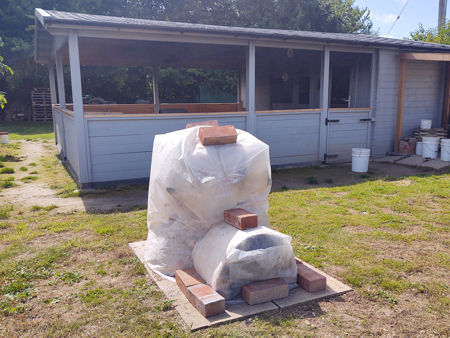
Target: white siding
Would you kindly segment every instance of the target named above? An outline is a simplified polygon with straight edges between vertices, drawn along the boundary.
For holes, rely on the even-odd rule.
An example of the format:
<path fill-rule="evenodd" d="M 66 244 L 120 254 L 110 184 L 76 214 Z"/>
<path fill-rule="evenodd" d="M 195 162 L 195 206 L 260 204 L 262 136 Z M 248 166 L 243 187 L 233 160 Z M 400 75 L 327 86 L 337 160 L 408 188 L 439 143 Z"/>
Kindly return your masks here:
<path fill-rule="evenodd" d="M 91 176 L 93 182 L 105 182 L 110 181 L 140 179 L 149 177 L 154 135 L 166 133 L 185 128 L 186 123 L 197 122 L 213 119 L 217 119 L 221 125 L 231 124 L 240 129 L 246 129 L 246 116 L 242 114 L 229 116 L 216 116 L 212 115 L 195 118 L 189 118 L 176 116 L 170 117 L 162 117 L 92 118 L 88 119 L 88 128 L 91 162 Z"/>
<path fill-rule="evenodd" d="M 270 146 L 271 165 L 282 165 L 306 163 L 313 163 L 319 161 L 319 126 L 320 112 L 294 112 L 292 113 L 281 113 L 257 114 L 257 137 Z"/>
<path fill-rule="evenodd" d="M 420 119 L 431 119 L 434 127 L 441 127 L 441 106 L 442 78 L 444 71 L 443 66 L 441 62 L 412 61 L 407 63 L 405 94 L 405 105 L 403 117 L 402 137 L 410 137 L 415 129 L 420 126 Z"/>
<path fill-rule="evenodd" d="M 378 75 L 378 81 L 376 105 L 376 121 L 373 130 L 373 141 L 372 154 L 376 156 L 384 155 L 388 152 L 393 150 L 397 103 L 398 85 L 399 55 L 397 51 L 385 50 L 380 50 L 379 54 Z"/>

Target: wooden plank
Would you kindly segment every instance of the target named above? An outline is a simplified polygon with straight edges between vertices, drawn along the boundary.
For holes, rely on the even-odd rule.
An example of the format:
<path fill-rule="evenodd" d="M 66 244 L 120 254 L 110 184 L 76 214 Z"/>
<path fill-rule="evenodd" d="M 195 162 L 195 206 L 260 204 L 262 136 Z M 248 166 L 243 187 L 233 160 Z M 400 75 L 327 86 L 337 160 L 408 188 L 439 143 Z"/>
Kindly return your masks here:
<path fill-rule="evenodd" d="M 398 92 L 397 104 L 396 123 L 394 145 L 394 151 L 398 153 L 399 147 L 399 142 L 401 138 L 402 131 L 403 115 L 404 107 L 405 85 L 406 75 L 406 71 L 407 59 L 400 59 L 399 81 Z"/>
<path fill-rule="evenodd" d="M 402 53 L 400 56 L 401 60 L 408 60 L 427 61 L 450 61 L 450 53 L 418 53 L 412 52 L 414 53 Z"/>
<path fill-rule="evenodd" d="M 442 120 L 442 127 L 447 130 L 448 129 L 450 110 L 450 62 L 446 62 L 446 76 L 445 80 L 444 99 L 443 111 Z"/>

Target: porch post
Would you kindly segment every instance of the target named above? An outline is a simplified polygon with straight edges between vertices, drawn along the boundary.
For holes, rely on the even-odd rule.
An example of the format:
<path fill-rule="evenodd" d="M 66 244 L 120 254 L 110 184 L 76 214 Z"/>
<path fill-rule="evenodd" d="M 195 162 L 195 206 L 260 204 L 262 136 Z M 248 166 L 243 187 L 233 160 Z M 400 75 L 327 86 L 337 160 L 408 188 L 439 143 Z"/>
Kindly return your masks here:
<path fill-rule="evenodd" d="M 55 138 L 55 144 L 57 144 L 57 131 L 55 127 L 56 123 L 55 119 L 55 115 L 53 111 L 53 105 L 57 103 L 56 95 L 56 91 L 55 76 L 54 65 L 52 61 L 48 66 L 49 74 L 49 84 L 51 97 L 52 111 L 52 117 L 53 127 Z"/>
<path fill-rule="evenodd" d="M 406 79 L 406 70 L 407 60 L 403 58 L 400 58 L 399 86 L 398 88 L 397 109 L 396 124 L 394 144 L 394 151 L 397 152 L 399 151 L 399 143 L 401 138 L 402 130 L 403 117 L 404 105 L 405 83 Z"/>
<path fill-rule="evenodd" d="M 48 65 L 49 75 L 49 84 L 51 97 L 51 101 L 52 105 L 57 103 L 56 92 L 55 76 L 54 65 L 53 63 L 52 63 Z"/>
<path fill-rule="evenodd" d="M 66 109 L 65 91 L 64 82 L 64 75 L 63 71 L 62 58 L 60 53 L 56 51 L 56 63 L 57 83 L 58 89 L 59 105 L 61 109 Z"/>
<path fill-rule="evenodd" d="M 247 91 L 247 108 L 248 112 L 247 119 L 247 131 L 256 136 L 256 122 L 255 99 L 255 58 L 256 54 L 255 41 L 249 41 L 249 45 L 247 57 L 247 77 L 246 81 Z"/>
<path fill-rule="evenodd" d="M 158 70 L 157 68 L 153 68 L 152 73 L 153 88 L 154 108 L 154 113 L 157 114 L 160 112 L 160 106 L 159 93 L 158 74 Z"/>
<path fill-rule="evenodd" d="M 446 130 L 448 129 L 450 112 L 450 62 L 447 62 L 444 64 L 445 68 L 445 76 L 444 93 L 443 108 L 442 123 L 442 127 Z"/>
<path fill-rule="evenodd" d="M 325 47 L 323 53 L 323 58 L 321 86 L 321 107 L 322 109 L 320 117 L 319 130 L 319 161 L 326 161 L 325 155 L 326 151 L 327 135 L 327 128 L 326 121 L 328 113 L 329 103 L 329 89 L 330 67 L 330 49 L 327 47 Z"/>
<path fill-rule="evenodd" d="M 378 67 L 378 53 L 377 51 L 372 54 L 371 71 L 370 94 L 370 107 L 369 118 L 372 120 L 368 124 L 367 147 L 367 148 L 371 149 L 372 141 L 372 132 L 373 128 L 372 127 L 373 119 L 376 114 L 376 107 L 377 89 Z"/>
<path fill-rule="evenodd" d="M 73 103 L 74 118 L 75 122 L 78 157 L 79 175 L 79 181 L 80 187 L 84 183 L 89 183 L 88 158 L 87 156 L 88 152 L 86 138 L 86 128 L 83 110 L 82 88 L 78 42 L 78 36 L 76 32 L 70 30 L 68 39 L 69 45 L 69 55 L 71 79 Z"/>

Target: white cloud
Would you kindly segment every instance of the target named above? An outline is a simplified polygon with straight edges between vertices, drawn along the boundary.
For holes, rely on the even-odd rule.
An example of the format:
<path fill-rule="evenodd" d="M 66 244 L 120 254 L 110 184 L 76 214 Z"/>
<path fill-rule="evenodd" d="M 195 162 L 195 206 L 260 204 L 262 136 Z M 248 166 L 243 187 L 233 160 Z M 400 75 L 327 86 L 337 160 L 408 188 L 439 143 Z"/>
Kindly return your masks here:
<path fill-rule="evenodd" d="M 397 15 L 390 13 L 388 14 L 373 14 L 372 17 L 373 18 L 375 22 L 377 22 L 381 24 L 386 24 L 386 25 L 394 23 L 397 17 Z"/>
<path fill-rule="evenodd" d="M 407 0 L 394 0 L 397 2 L 403 5 L 404 5 L 409 1 Z"/>

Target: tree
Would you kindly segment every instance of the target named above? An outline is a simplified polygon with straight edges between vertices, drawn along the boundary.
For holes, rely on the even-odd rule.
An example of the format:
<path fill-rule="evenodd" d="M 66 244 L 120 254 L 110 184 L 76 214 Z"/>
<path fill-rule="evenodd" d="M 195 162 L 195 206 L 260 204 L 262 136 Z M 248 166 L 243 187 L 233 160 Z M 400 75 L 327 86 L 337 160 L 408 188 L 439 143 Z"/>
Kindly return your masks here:
<path fill-rule="evenodd" d="M 30 93 L 33 87 L 48 87 L 47 67 L 35 64 L 33 56 L 34 8 L 52 9 L 85 13 L 198 23 L 251 27 L 355 33 L 371 33 L 372 25 L 368 8 L 360 8 L 354 5 L 354 0 L 187 0 L 2 0 L 0 15 L 1 28 L 5 43 L 1 52 L 15 72 L 15 76 L 0 79 L 0 88 L 4 88 L 8 93 L 8 109 L 26 111 L 31 107 Z M 118 102 L 133 102 L 137 97 L 141 98 L 151 95 L 151 86 L 145 72 L 130 68 L 111 69 L 88 67 L 83 70 L 83 88 L 85 92 L 95 95 L 108 95 Z M 224 78 L 231 82 L 224 85 L 231 89 L 236 83 L 230 74 L 223 73 L 211 73 L 200 76 L 197 72 L 191 71 L 177 74 L 177 78 L 189 84 L 194 79 L 200 81 Z M 160 81 L 175 82 L 164 76 Z M 217 88 L 217 80 L 212 87 Z M 166 93 L 172 97 L 174 93 Z M 183 93 L 176 93 L 183 97 Z M 65 85 L 70 85 L 68 80 Z M 106 89 L 105 83 L 109 84 Z"/>
<path fill-rule="evenodd" d="M 3 63 L 3 59 L 4 60 L 2 56 L 0 56 L 0 76 L 3 77 L 7 74 L 11 74 L 12 75 L 13 73 L 12 69 L 7 65 Z M 5 105 L 7 102 L 5 94 L 5 92 L 0 90 L 0 107 L 2 110 L 5 106 Z M 3 42 L 1 36 L 0 39 L 0 47 L 3 46 Z"/>
<path fill-rule="evenodd" d="M 411 40 L 443 44 L 450 45 L 450 21 L 447 21 L 445 25 L 444 24 L 439 32 L 437 28 L 431 28 L 425 29 L 421 23 L 418 29 L 410 33 Z"/>

